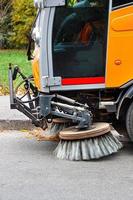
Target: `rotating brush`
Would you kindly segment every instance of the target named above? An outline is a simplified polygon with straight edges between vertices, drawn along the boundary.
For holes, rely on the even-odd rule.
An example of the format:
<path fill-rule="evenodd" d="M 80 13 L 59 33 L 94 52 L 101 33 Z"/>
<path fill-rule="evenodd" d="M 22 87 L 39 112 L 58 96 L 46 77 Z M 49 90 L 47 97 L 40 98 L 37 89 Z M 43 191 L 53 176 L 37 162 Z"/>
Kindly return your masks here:
<path fill-rule="evenodd" d="M 64 130 L 60 132 L 59 137 L 60 137 L 60 141 L 55 151 L 56 156 L 60 159 L 64 159 L 74 161 L 79 161 L 83 160 L 85 161 L 95 159 L 99 159 L 103 157 L 111 155 L 117 152 L 121 149 L 123 145 L 122 144 L 117 138 L 117 137 L 112 134 L 111 131 L 110 125 L 107 123 L 95 123 L 92 128 L 91 130 L 78 130 L 74 127 L 71 127 Z"/>

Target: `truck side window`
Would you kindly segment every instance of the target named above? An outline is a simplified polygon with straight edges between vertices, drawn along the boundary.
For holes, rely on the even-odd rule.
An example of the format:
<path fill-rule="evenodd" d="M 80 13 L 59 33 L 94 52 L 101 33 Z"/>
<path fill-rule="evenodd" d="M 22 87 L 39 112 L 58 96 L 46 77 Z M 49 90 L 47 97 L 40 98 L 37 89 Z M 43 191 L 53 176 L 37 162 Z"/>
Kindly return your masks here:
<path fill-rule="evenodd" d="M 107 37 L 108 19 L 108 9 L 109 1 L 105 0 L 78 0 L 76 1 L 71 1 L 71 3 L 74 2 L 73 6 L 64 7 L 60 7 L 56 8 L 54 21 L 53 28 L 53 68 L 54 76 L 59 76 L 63 78 L 92 77 L 103 77 L 105 74 L 105 65 Z"/>

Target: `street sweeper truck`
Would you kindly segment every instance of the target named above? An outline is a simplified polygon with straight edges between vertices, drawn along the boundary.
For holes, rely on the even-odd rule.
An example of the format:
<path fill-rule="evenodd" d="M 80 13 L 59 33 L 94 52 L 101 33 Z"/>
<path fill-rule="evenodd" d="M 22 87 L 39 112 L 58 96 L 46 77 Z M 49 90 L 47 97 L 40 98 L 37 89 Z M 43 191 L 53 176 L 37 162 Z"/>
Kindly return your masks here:
<path fill-rule="evenodd" d="M 72 160 L 86 160 L 97 159 L 117 152 L 122 146 L 121 142 L 111 132 L 110 124 L 116 120 L 125 124 L 129 137 L 133 142 L 133 58 L 132 54 L 133 50 L 133 0 L 34 0 L 35 7 L 37 8 L 37 15 L 31 31 L 27 53 L 28 59 L 32 61 L 33 74 L 26 78 L 20 67 L 10 64 L 9 69 L 10 94 L 11 108 L 16 109 L 28 116 L 36 126 L 44 130 L 43 140 L 56 140 L 60 141 L 55 151 L 58 158 Z M 22 80 L 17 87 L 13 86 L 18 75 Z M 19 91 L 20 87 L 24 87 L 24 92 L 21 96 Z M 32 41 L 34 44 L 34 53 L 32 50 Z"/>

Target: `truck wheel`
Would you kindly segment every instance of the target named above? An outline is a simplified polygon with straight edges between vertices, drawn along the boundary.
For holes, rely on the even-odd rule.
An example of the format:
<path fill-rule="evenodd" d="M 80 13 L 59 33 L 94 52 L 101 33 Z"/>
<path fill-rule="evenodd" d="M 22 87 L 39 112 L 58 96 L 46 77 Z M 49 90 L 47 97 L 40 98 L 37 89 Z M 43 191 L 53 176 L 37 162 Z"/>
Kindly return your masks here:
<path fill-rule="evenodd" d="M 127 132 L 132 142 L 133 140 L 133 102 L 132 102 L 129 107 L 127 112 L 126 119 L 126 126 Z"/>

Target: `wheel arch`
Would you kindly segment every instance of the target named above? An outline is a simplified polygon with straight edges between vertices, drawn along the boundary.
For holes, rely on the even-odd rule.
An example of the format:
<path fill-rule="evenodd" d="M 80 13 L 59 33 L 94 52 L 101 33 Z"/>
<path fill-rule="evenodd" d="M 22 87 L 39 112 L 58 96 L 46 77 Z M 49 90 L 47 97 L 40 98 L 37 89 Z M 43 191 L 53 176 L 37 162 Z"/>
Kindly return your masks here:
<path fill-rule="evenodd" d="M 123 112 L 125 113 L 127 110 L 127 109 L 133 101 L 133 85 L 131 86 L 126 90 L 124 94 L 121 98 L 118 104 L 118 109 L 117 110 L 116 117 L 118 120 Z"/>

